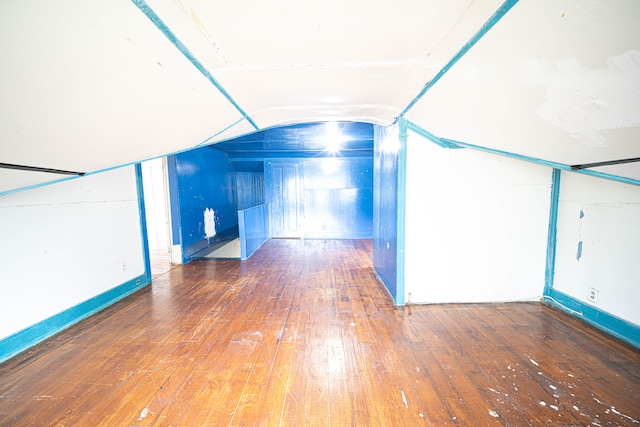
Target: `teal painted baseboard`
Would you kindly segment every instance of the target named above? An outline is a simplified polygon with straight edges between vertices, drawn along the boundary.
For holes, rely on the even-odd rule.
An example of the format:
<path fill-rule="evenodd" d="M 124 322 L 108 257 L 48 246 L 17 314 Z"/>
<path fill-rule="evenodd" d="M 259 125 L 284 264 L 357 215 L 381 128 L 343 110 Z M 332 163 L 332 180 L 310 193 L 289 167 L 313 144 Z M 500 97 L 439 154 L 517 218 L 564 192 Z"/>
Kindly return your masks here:
<path fill-rule="evenodd" d="M 595 307 L 591 305 L 578 300 L 564 293 L 551 288 L 547 295 L 543 296 L 544 300 L 561 309 L 580 318 L 598 328 L 632 345 L 637 348 L 640 348 L 640 327 L 634 324 L 603 311 L 599 310 Z"/>
<path fill-rule="evenodd" d="M 4 361 L 89 316 L 101 310 L 151 283 L 144 274 L 125 283 L 96 296 L 36 324 L 0 340 L 0 362 Z"/>

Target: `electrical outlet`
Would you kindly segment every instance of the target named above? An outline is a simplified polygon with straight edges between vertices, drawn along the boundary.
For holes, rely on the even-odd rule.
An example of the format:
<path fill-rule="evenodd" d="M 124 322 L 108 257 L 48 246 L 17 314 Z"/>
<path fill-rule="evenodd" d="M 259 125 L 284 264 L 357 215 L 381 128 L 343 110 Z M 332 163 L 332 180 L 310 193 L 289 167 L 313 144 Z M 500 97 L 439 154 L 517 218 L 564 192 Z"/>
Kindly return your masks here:
<path fill-rule="evenodd" d="M 122 261 L 120 263 L 120 269 L 121 273 L 125 273 L 127 270 L 127 266 L 126 262 Z"/>
<path fill-rule="evenodd" d="M 589 290 L 588 294 L 588 298 L 589 302 L 596 303 L 597 303 L 599 291 L 593 287 L 590 287 Z"/>

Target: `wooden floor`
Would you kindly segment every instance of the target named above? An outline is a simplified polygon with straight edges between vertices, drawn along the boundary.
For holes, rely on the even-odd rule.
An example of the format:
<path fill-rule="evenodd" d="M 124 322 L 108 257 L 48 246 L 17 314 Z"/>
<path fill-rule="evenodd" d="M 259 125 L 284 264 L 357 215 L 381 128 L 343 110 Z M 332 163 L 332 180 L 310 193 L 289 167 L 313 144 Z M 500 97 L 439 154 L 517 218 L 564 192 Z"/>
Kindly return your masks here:
<path fill-rule="evenodd" d="M 244 426 L 383 426 L 439 425 L 580 426 L 637 425 L 640 418 L 640 352 L 558 311 L 537 303 L 395 307 L 372 271 L 370 241 L 321 241 L 271 240 L 248 261 L 200 261 L 172 269 L 148 287 L 20 355 L 0 365 L 0 426 Z"/>
<path fill-rule="evenodd" d="M 176 265 L 170 263 L 170 257 L 168 249 L 150 249 L 149 253 L 150 257 L 150 264 L 152 276 L 154 280 L 158 277 L 166 273 L 176 266 Z"/>

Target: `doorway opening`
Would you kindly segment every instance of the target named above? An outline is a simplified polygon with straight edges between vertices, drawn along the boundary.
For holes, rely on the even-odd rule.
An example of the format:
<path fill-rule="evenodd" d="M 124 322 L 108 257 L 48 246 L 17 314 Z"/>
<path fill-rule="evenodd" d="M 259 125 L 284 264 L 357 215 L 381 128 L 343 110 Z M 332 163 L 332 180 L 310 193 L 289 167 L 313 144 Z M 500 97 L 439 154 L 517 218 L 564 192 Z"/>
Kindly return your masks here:
<path fill-rule="evenodd" d="M 168 197 L 168 187 L 166 157 L 146 161 L 141 163 L 145 210 L 146 214 L 146 222 L 152 279 L 167 272 L 174 266 L 171 261 L 170 220 L 170 213 Z"/>

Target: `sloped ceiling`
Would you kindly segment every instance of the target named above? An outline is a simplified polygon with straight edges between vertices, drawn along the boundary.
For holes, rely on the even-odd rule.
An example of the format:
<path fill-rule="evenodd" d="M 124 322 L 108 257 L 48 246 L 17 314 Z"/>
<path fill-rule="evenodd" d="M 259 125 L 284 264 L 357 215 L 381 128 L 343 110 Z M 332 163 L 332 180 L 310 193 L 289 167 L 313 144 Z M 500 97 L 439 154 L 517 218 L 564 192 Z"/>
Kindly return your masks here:
<path fill-rule="evenodd" d="M 407 119 L 437 136 L 570 165 L 640 156 L 640 2 L 633 0 L 565 0 L 476 1 L 468 0 L 332 0 L 296 1 L 112 0 L 2 0 L 0 8 L 0 163 L 88 173 L 128 164 L 284 124 L 324 121 L 361 121 L 385 125 L 393 123 L 403 112 Z M 0 193 L 62 179 L 65 175 L 2 168 L 0 172 Z M 604 172 L 640 179 L 640 163 L 602 168 Z"/>
<path fill-rule="evenodd" d="M 613 0 L 605 2 L 592 0 L 570 1 L 537 0 L 521 1 L 501 20 L 433 86 L 405 116 L 437 136 L 569 165 L 584 164 L 640 157 L 640 24 L 640 2 L 632 0 Z M 640 180 L 640 162 L 622 165 L 602 167 L 594 170 Z"/>

